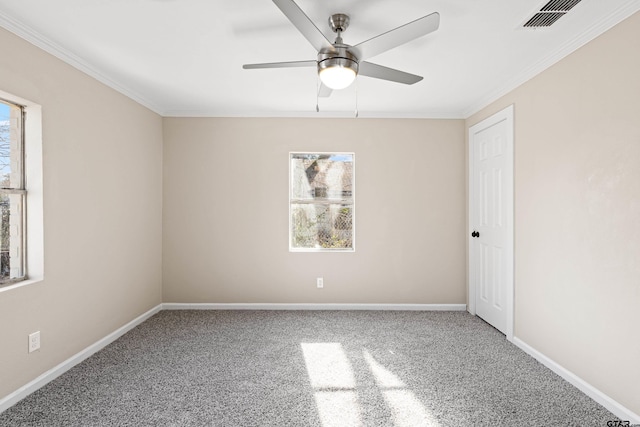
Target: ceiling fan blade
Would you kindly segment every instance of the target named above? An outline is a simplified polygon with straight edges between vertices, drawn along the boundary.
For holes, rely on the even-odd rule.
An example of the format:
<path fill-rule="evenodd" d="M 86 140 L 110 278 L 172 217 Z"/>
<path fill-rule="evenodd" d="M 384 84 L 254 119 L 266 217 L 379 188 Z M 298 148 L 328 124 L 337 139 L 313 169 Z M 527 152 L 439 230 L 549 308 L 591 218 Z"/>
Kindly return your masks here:
<path fill-rule="evenodd" d="M 436 12 L 389 31 L 356 45 L 351 48 L 359 59 L 362 60 L 370 58 L 432 32 L 438 29 L 440 20 L 440 14 Z"/>
<path fill-rule="evenodd" d="M 423 77 L 398 70 L 363 61 L 359 63 L 358 72 L 359 75 L 391 81 L 410 85 L 421 81 Z"/>
<path fill-rule="evenodd" d="M 333 45 L 293 0 L 272 0 L 276 5 L 302 34 L 311 44 L 319 52 L 322 48 Z"/>
<path fill-rule="evenodd" d="M 318 97 L 329 97 L 332 93 L 333 90 L 327 86 L 322 83 L 321 84 L 318 93 Z"/>
<path fill-rule="evenodd" d="M 254 69 L 277 68 L 283 68 L 306 67 L 313 67 L 317 66 L 317 61 L 313 60 L 309 60 L 307 61 L 295 61 L 285 62 L 265 63 L 247 64 L 243 65 L 243 69 Z"/>

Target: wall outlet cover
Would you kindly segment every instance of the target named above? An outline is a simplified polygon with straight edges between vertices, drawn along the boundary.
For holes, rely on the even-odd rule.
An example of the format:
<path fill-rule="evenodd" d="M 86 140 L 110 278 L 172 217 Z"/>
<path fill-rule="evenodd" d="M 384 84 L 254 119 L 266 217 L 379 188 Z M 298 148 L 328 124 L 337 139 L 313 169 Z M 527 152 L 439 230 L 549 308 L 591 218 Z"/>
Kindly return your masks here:
<path fill-rule="evenodd" d="M 28 349 L 29 353 L 40 349 L 40 331 L 38 331 L 31 334 L 29 334 L 29 340 Z"/>

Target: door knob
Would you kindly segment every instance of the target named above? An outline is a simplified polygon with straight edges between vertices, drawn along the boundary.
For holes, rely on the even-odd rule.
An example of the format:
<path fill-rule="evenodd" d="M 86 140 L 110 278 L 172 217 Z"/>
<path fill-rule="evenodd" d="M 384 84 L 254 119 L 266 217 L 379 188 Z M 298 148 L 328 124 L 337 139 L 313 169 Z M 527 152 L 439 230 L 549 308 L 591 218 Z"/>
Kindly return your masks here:
<path fill-rule="evenodd" d="M 481 234 L 477 231 L 473 231 L 471 234 L 472 237 L 478 238 L 480 235 Z"/>

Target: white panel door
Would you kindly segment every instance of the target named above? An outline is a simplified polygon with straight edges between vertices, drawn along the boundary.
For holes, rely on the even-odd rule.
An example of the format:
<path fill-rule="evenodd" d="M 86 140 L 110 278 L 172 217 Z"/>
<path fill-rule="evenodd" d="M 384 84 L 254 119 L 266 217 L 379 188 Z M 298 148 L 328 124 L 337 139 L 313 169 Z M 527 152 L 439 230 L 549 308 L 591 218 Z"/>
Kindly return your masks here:
<path fill-rule="evenodd" d="M 474 308 L 477 315 L 505 334 L 511 339 L 513 332 L 513 107 L 509 108 L 470 128 L 469 132 L 470 154 L 470 216 L 469 267 L 470 311 Z M 475 304 L 470 304 L 473 295 Z"/>

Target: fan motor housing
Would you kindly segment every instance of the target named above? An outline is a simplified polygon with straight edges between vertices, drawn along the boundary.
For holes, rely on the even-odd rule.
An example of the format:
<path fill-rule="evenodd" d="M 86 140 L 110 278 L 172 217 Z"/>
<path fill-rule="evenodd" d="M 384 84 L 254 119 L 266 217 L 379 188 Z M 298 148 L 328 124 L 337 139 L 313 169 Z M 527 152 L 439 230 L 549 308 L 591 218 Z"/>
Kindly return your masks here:
<path fill-rule="evenodd" d="M 338 67 L 351 68 L 357 75 L 358 71 L 358 59 L 354 54 L 349 51 L 347 46 L 335 45 L 331 48 L 322 49 L 318 54 L 317 58 L 318 68 L 318 72 L 326 68 L 338 66 Z"/>

